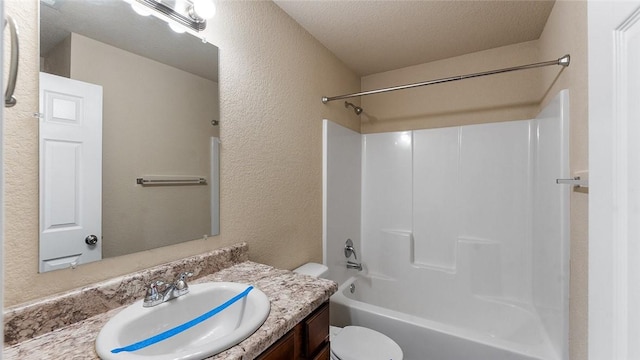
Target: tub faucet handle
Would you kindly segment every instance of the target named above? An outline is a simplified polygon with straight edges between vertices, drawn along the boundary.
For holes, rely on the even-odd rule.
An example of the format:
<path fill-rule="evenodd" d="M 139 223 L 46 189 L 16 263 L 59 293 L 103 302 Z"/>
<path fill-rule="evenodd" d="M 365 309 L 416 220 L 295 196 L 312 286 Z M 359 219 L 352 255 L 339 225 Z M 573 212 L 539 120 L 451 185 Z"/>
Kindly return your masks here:
<path fill-rule="evenodd" d="M 362 271 L 362 264 L 358 261 L 355 249 L 353 246 L 353 242 L 351 239 L 347 239 L 345 244 L 344 251 L 345 256 L 348 260 L 353 254 L 355 261 L 347 260 L 347 268 L 350 269 L 355 269 L 359 271 Z"/>
<path fill-rule="evenodd" d="M 350 258 L 353 253 L 355 260 L 357 260 L 357 256 L 355 250 L 355 249 L 353 246 L 353 242 L 351 239 L 347 239 L 345 243 L 344 252 L 346 258 Z"/>

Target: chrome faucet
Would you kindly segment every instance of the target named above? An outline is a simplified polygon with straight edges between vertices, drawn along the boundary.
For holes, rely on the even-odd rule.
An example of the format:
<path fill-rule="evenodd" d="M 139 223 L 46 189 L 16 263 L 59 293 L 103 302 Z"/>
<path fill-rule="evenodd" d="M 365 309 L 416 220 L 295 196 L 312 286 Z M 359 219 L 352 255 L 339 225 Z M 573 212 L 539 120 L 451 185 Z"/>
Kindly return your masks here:
<path fill-rule="evenodd" d="M 143 303 L 143 307 L 152 307 L 181 296 L 189 292 L 189 288 L 186 279 L 194 274 L 190 272 L 182 272 L 173 283 L 168 284 L 161 280 L 154 280 L 149 285 Z"/>
<path fill-rule="evenodd" d="M 344 251 L 345 256 L 347 259 L 347 269 L 355 269 L 359 271 L 363 270 L 361 262 L 358 261 L 357 257 L 353 243 L 351 239 L 347 239 L 345 244 Z M 355 261 L 353 261 L 349 260 L 349 259 L 353 253 L 353 255 L 355 259 Z"/>

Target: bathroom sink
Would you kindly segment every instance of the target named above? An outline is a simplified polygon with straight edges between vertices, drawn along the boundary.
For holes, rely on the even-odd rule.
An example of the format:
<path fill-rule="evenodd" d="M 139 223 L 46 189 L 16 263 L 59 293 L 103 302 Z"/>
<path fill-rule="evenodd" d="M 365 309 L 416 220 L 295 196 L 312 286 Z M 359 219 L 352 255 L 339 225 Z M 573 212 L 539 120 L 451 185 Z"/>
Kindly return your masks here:
<path fill-rule="evenodd" d="M 96 350 L 101 359 L 154 359 L 200 359 L 216 354 L 237 344 L 251 335 L 264 323 L 270 311 L 270 301 L 263 292 L 246 284 L 226 282 L 211 282 L 200 284 L 189 284 L 189 293 L 153 307 L 143 307 L 142 300 L 130 305 L 110 319 L 101 330 L 96 340 Z"/>

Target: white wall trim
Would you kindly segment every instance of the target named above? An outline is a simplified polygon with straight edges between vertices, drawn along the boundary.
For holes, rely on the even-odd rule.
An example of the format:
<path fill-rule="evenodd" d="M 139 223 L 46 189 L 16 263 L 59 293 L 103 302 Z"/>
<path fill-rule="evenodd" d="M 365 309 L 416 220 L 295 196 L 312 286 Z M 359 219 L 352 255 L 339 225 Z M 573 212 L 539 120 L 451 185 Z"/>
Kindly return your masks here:
<path fill-rule="evenodd" d="M 637 231 L 632 226 L 633 208 L 638 206 L 638 198 L 634 196 L 640 164 L 631 161 L 635 153 L 640 151 L 640 141 L 629 141 L 638 117 L 632 108 L 638 100 L 630 98 L 630 88 L 639 86 L 640 82 L 633 80 L 631 65 L 628 60 L 633 51 L 638 52 L 639 42 L 631 43 L 632 37 L 638 38 L 640 31 L 640 1 L 588 1 L 589 52 L 589 156 L 590 170 L 589 239 L 589 360 L 620 360 L 633 358 L 631 348 L 637 345 L 638 320 L 630 316 L 638 312 L 640 305 L 630 300 L 640 277 L 631 267 L 630 259 L 633 241 L 637 241 Z"/>

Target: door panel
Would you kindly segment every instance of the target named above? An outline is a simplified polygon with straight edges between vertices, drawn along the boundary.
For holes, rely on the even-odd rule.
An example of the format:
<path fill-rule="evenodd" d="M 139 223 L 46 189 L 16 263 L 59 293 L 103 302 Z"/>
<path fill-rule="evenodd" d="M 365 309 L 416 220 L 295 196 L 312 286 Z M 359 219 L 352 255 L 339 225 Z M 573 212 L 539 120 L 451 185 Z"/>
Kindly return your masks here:
<path fill-rule="evenodd" d="M 40 272 L 64 268 L 101 259 L 102 141 L 102 87 L 41 72 L 40 77 L 40 226 Z M 91 234 L 98 238 L 98 243 L 94 245 L 87 244 L 84 239 Z"/>

